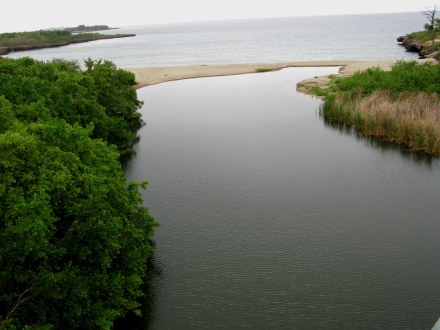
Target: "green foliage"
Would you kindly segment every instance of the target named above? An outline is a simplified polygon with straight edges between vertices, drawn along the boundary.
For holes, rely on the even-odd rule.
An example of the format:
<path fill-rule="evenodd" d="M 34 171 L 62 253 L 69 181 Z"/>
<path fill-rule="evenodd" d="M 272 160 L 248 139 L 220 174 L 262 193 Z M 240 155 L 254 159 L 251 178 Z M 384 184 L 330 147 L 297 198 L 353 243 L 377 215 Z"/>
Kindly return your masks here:
<path fill-rule="evenodd" d="M 142 123 L 141 117 L 138 111 L 142 104 L 137 98 L 136 92 L 132 87 L 135 83 L 134 75 L 129 72 L 116 68 L 113 63 L 106 61 L 94 61 L 90 60 L 86 61 L 87 70 L 83 72 L 75 63 L 58 60 L 50 63 L 45 63 L 28 58 L 23 58 L 18 60 L 4 59 L 0 61 L 0 92 L 12 105 L 12 109 L 16 117 L 21 121 L 32 122 L 54 118 L 60 118 L 71 124 L 78 124 L 84 127 L 90 124 L 94 125 L 92 138 L 100 138 L 111 144 L 115 144 L 123 159 L 130 156 L 133 150 L 133 145 L 136 141 L 136 134 Z"/>
<path fill-rule="evenodd" d="M 320 97 L 324 97 L 328 95 L 329 93 L 321 88 L 319 87 L 313 87 L 311 90 L 311 92 L 312 94 L 317 96 Z"/>
<path fill-rule="evenodd" d="M 7 47 L 23 45 L 31 45 L 45 43 L 63 43 L 67 41 L 79 41 L 87 39 L 94 39 L 94 40 L 108 37 L 107 35 L 103 35 L 96 33 L 73 34 L 67 30 L 38 30 L 40 31 L 24 32 L 20 32 L 6 33 L 0 34 L 0 47 Z"/>
<path fill-rule="evenodd" d="M 96 33 L 82 33 L 74 34 L 68 30 L 38 30 L 40 31 L 4 33 L 0 34 L 0 54 L 6 54 L 11 51 L 15 51 L 51 47 L 61 46 L 75 43 L 91 41 L 103 39 L 107 39 L 131 36 L 133 35 L 124 35 L 120 34 L 112 35 L 107 35 Z"/>
<path fill-rule="evenodd" d="M 136 140 L 136 134 L 138 130 L 142 125 L 141 114 L 137 111 L 143 105 L 137 98 L 137 94 L 131 86 L 135 85 L 135 79 L 133 73 L 116 68 L 114 64 L 108 61 L 99 61 L 95 62 L 90 59 L 86 61 L 86 75 L 92 79 L 95 91 L 94 96 L 100 105 L 106 109 L 107 118 L 104 125 L 99 128 L 99 137 L 103 138 L 111 144 L 115 144 L 120 152 L 122 157 L 129 157 L 133 149 L 133 144 Z"/>
<path fill-rule="evenodd" d="M 394 94 L 413 92 L 440 93 L 440 64 L 427 63 L 419 64 L 415 61 L 407 62 L 402 61 L 393 66 L 392 71 L 384 71 L 378 68 L 369 69 L 365 71 L 356 73 L 348 77 L 334 78 L 333 82 L 338 91 L 347 91 L 362 90 L 363 94 L 368 95 L 377 90 L 384 90 L 389 91 Z"/>
<path fill-rule="evenodd" d="M 66 30 L 72 32 L 84 32 L 97 31 L 110 30 L 110 27 L 107 25 L 97 25 L 89 26 L 83 25 L 79 25 L 76 27 L 69 27 L 64 30 Z"/>
<path fill-rule="evenodd" d="M 4 33 L 0 34 L 0 46 L 4 47 L 15 46 L 23 44 L 47 42 L 65 41 L 72 38 L 73 36 L 71 32 L 64 30 L 56 30 L 52 31 L 46 30 L 38 30 L 40 31 L 24 32 L 20 32 Z"/>
<path fill-rule="evenodd" d="M 147 260 L 152 252 L 150 241 L 156 224 L 143 206 L 138 188 L 146 184 L 127 183 L 119 161 L 120 155 L 116 147 L 108 144 L 108 136 L 99 131 L 118 133 L 114 127 L 108 128 L 108 122 L 114 121 L 123 124 L 123 129 L 140 127 L 140 120 L 137 110 L 141 103 L 128 90 L 134 81 L 132 75 L 122 72 L 109 63 L 89 62 L 91 72 L 82 72 L 72 63 L 60 61 L 44 63 L 29 59 L 13 60 L 0 60 L 0 180 L 0 328 L 34 328 L 57 329 L 94 328 L 109 329 L 115 319 L 130 310 L 137 311 L 141 284 L 146 270 Z M 105 87 L 111 90 L 122 89 L 112 100 L 102 100 L 106 94 Z"/>
<path fill-rule="evenodd" d="M 272 69 L 268 68 L 257 68 L 256 71 L 258 73 L 263 73 L 272 71 Z"/>
<path fill-rule="evenodd" d="M 438 19 L 434 19 L 434 24 L 431 24 L 427 23 L 424 25 L 424 29 L 427 31 L 433 32 L 432 31 L 436 32 L 440 32 L 440 19 L 436 18 Z"/>
<path fill-rule="evenodd" d="M 414 32 L 406 35 L 410 38 L 413 39 L 414 39 L 423 43 L 433 40 L 432 39 L 434 35 L 434 38 L 440 38 L 440 30 L 434 29 L 436 30 L 430 30 Z"/>
<path fill-rule="evenodd" d="M 342 123 L 356 128 L 358 133 L 378 137 L 406 145 L 410 150 L 421 151 L 433 155 L 440 155 L 440 101 L 438 97 L 440 90 L 440 64 L 409 62 L 399 62 L 389 72 L 376 68 L 356 73 L 351 76 L 332 79 L 334 93 L 326 96 L 321 112 L 325 120 Z"/>
<path fill-rule="evenodd" d="M 336 98 L 334 94 L 330 94 L 326 96 L 325 101 L 322 105 L 320 109 L 321 115 L 324 115 L 324 118 L 329 121 L 333 121 L 343 123 L 350 125 L 354 125 L 355 121 L 359 119 L 355 120 L 351 105 L 348 101 L 346 97 L 343 97 L 347 95 L 341 95 L 341 99 L 345 99 L 341 102 L 336 102 Z"/>

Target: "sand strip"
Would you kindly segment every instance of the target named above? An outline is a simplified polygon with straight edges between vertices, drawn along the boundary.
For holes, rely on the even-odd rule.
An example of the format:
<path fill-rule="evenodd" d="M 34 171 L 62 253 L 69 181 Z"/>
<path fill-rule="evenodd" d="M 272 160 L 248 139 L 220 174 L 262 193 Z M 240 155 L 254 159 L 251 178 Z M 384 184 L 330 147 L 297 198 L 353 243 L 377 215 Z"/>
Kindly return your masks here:
<path fill-rule="evenodd" d="M 275 71 L 290 67 L 339 67 L 357 63 L 353 61 L 305 61 L 303 62 L 266 63 L 238 64 L 206 65 L 176 66 L 174 67 L 148 67 L 126 68 L 126 70 L 133 72 L 135 75 L 137 83 L 136 88 L 139 88 L 164 82 L 184 79 L 206 77 L 223 76 L 253 73 L 263 70 Z"/>
<path fill-rule="evenodd" d="M 379 67 L 385 70 L 390 70 L 395 61 L 341 61 L 309 61 L 297 62 L 237 64 L 207 65 L 176 66 L 174 67 L 148 67 L 126 68 L 126 70 L 133 72 L 136 78 L 137 84 L 134 88 L 139 88 L 164 82 L 178 80 L 194 78 L 220 76 L 225 76 L 260 72 L 265 70 L 274 71 L 292 67 L 341 67 L 339 74 L 346 75 L 359 71 L 374 67 Z M 321 87 L 325 85 L 330 79 L 326 76 L 308 79 L 303 81 L 298 84 L 298 90 L 304 92 L 316 86 Z M 431 59 L 417 60 L 421 62 L 430 61 L 435 61 Z"/>

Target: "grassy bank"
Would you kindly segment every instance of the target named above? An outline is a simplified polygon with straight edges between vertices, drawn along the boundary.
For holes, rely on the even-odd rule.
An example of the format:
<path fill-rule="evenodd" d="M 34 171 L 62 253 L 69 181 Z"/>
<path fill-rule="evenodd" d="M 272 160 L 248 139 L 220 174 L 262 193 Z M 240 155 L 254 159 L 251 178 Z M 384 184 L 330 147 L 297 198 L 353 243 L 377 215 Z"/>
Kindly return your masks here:
<path fill-rule="evenodd" d="M 415 32 L 407 34 L 408 37 L 419 41 L 424 43 L 426 42 L 430 42 L 434 36 L 434 39 L 439 39 L 440 37 L 440 31 L 417 31 L 419 32 Z"/>
<path fill-rule="evenodd" d="M 104 39 L 108 39 L 135 36 L 128 34 L 123 34 L 107 35 L 96 33 L 90 33 L 74 34 L 66 30 L 57 30 L 53 31 L 39 30 L 41 31 L 5 33 L 0 34 L 0 55 L 5 55 L 13 51 L 21 51 L 35 49 L 64 46 L 70 44 L 86 42 Z"/>
<path fill-rule="evenodd" d="M 388 72 L 377 69 L 372 69 L 342 78 L 334 78 L 331 83 L 332 92 L 325 97 L 325 101 L 321 109 L 321 113 L 325 120 L 342 123 L 356 128 L 359 134 L 377 137 L 407 146 L 410 150 L 419 151 L 438 156 L 440 155 L 440 64 L 418 64 L 414 62 L 400 62 L 394 66 L 392 70 Z"/>

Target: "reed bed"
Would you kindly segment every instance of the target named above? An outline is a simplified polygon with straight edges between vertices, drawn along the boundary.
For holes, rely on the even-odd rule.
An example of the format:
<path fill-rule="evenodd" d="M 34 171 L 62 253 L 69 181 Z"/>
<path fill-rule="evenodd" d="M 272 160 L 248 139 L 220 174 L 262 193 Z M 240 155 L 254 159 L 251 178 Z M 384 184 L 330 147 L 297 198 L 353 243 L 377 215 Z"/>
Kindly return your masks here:
<path fill-rule="evenodd" d="M 330 88 L 331 92 L 325 96 L 325 101 L 321 109 L 321 114 L 325 120 L 342 123 L 356 128 L 357 132 L 361 134 L 376 137 L 406 145 L 410 150 L 423 152 L 440 157 L 440 64 L 429 63 L 419 64 L 415 62 L 406 62 L 402 61 L 393 66 L 392 71 L 384 71 L 378 68 L 369 69 L 346 77 L 337 77 L 331 80 Z"/>
<path fill-rule="evenodd" d="M 321 109 L 321 114 L 325 120 L 340 122 L 355 127 L 360 134 L 382 138 L 386 140 L 406 145 L 410 150 L 423 152 L 440 157 L 440 96 L 436 93 L 418 92 L 395 94 L 388 91 L 378 90 L 366 96 L 360 89 L 351 92 L 339 93 L 327 97 Z"/>

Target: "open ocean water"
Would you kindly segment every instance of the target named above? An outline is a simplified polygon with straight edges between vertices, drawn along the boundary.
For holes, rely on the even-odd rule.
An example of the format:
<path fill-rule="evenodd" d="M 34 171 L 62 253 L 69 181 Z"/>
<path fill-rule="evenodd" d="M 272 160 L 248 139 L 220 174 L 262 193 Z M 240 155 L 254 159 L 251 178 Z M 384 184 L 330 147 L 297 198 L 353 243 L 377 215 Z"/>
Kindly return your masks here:
<path fill-rule="evenodd" d="M 28 56 L 41 60 L 50 60 L 54 58 L 61 58 L 78 61 L 81 65 L 86 58 L 111 60 L 119 67 L 154 66 L 169 66 L 201 64 L 255 63 L 293 61 L 322 60 L 417 59 L 417 54 L 407 52 L 397 43 L 396 38 L 407 33 L 423 29 L 424 18 L 419 12 L 409 13 L 379 14 L 280 18 L 220 21 L 127 27 L 103 33 L 134 33 L 137 37 L 90 42 L 63 47 L 13 53 L 8 56 L 14 58 Z"/>

